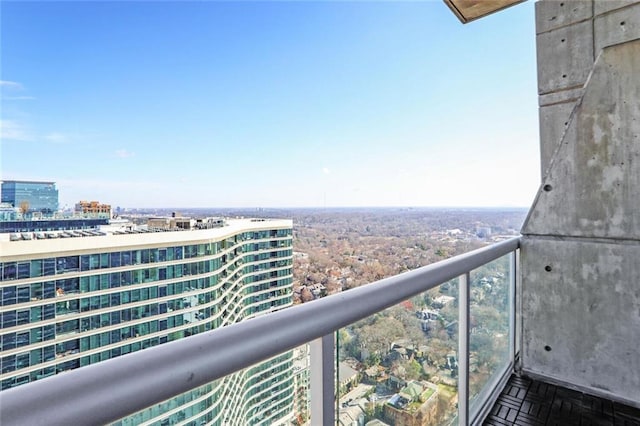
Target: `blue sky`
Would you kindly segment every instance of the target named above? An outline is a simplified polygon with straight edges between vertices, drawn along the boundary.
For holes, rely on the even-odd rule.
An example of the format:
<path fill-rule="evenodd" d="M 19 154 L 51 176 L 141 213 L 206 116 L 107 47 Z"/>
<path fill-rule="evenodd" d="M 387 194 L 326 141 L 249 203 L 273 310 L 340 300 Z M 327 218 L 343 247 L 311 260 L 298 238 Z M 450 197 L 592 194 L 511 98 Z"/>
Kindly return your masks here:
<path fill-rule="evenodd" d="M 393 2 L 78 2 L 1 2 L 1 178 L 57 181 L 62 206 L 93 199 L 121 207 L 455 206 L 529 206 L 540 182 L 533 2 L 528 2 L 463 26 L 441 1 Z"/>

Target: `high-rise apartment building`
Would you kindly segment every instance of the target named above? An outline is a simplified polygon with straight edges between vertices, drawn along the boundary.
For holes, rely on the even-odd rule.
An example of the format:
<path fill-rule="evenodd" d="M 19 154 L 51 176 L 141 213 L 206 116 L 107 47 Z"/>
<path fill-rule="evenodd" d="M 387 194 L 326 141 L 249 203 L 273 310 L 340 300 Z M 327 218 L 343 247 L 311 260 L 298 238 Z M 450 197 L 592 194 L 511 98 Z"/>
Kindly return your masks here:
<path fill-rule="evenodd" d="M 1 189 L 0 202 L 5 203 L 9 203 L 15 207 L 23 210 L 23 213 L 28 213 L 39 212 L 45 215 L 50 215 L 54 213 L 58 210 L 58 191 L 54 182 L 34 181 L 26 181 L 8 180 L 2 182 Z"/>
<path fill-rule="evenodd" d="M 0 384 L 5 389 L 53 375 L 248 319 L 292 305 L 292 222 L 288 220 L 239 219 L 226 221 L 216 228 L 169 231 L 129 228 L 88 233 L 83 236 L 10 241 L 8 234 L 0 234 L 0 341 Z M 293 419 L 295 386 L 293 351 L 289 351 L 268 361 L 199 388 L 121 420 L 121 424 L 159 423 L 212 424 L 216 425 L 283 424 Z"/>

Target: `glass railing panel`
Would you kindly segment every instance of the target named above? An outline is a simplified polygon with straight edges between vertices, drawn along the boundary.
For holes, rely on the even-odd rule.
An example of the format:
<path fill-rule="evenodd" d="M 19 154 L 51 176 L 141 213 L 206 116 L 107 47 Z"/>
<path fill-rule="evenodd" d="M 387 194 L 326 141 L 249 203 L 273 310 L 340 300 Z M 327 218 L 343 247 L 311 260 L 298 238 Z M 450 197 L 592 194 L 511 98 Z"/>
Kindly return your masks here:
<path fill-rule="evenodd" d="M 511 338 L 510 321 L 513 297 L 511 288 L 512 272 L 510 268 L 510 261 L 512 254 L 508 254 L 470 272 L 470 288 L 469 357 L 470 361 L 469 378 L 470 409 L 471 419 L 491 392 L 496 386 L 497 382 L 511 362 L 510 347 Z"/>
<path fill-rule="evenodd" d="M 363 424 L 376 418 L 390 425 L 404 424 L 449 425 L 457 414 L 458 358 L 458 280 L 453 280 L 337 331 L 338 356 L 336 385 L 337 397 L 337 424 Z"/>
<path fill-rule="evenodd" d="M 210 383 L 193 389 L 126 417 L 112 424 L 117 426 L 182 424 L 188 425 L 241 426 L 250 425 L 294 424 L 299 419 L 308 419 L 308 408 L 302 403 L 308 400 L 308 346 L 304 346 L 281 354 L 248 368 L 241 370 Z"/>

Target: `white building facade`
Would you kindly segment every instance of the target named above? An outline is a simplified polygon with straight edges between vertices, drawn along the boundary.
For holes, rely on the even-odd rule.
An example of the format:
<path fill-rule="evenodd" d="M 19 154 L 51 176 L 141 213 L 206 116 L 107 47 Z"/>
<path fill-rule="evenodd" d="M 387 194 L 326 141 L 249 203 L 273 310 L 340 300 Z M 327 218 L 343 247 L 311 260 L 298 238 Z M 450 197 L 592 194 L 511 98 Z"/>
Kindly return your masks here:
<path fill-rule="evenodd" d="M 226 221 L 224 226 L 212 229 L 155 232 L 133 229 L 126 232 L 95 232 L 82 236 L 11 241 L 8 234 L 0 234 L 0 384 L 5 389 L 53 375 L 248 319 L 292 305 L 292 220 L 239 219 Z M 216 425 L 281 424 L 292 420 L 294 410 L 293 351 L 289 351 L 257 366 L 201 387 L 121 420 L 119 424 L 212 424 Z"/>

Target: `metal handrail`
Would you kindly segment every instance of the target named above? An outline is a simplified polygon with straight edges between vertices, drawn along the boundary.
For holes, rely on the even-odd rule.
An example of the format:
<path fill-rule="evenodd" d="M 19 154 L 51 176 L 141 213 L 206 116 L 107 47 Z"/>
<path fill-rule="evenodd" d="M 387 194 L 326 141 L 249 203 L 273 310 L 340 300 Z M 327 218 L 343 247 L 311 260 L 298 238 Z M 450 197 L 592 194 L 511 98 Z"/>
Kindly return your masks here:
<path fill-rule="evenodd" d="M 26 425 L 105 424 L 116 420 L 311 341 L 374 314 L 490 262 L 519 248 L 521 238 L 517 237 L 344 292 L 207 332 L 88 366 L 0 392 L 0 425 Z"/>

